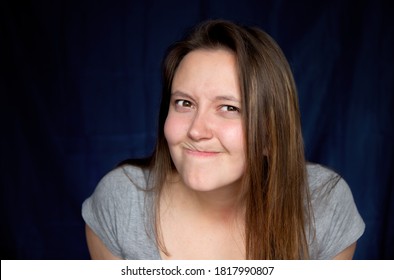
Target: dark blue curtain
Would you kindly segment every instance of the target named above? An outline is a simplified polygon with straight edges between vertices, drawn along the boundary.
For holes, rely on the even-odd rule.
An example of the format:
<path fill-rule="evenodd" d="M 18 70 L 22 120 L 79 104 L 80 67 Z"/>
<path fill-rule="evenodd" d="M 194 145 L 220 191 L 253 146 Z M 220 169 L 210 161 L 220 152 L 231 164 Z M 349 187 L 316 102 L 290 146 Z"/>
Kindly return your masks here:
<path fill-rule="evenodd" d="M 193 0 L 139 1 L 11 1 L 0 2 L 1 128 L 1 259 L 84 259 L 88 257 L 84 234 L 84 224 L 80 214 L 81 204 L 92 192 L 101 177 L 123 159 L 139 157 L 149 154 L 154 144 L 160 94 L 160 63 L 167 46 L 182 35 L 187 28 L 204 19 L 211 18 L 223 18 L 261 27 L 274 37 L 282 47 L 293 69 L 299 92 L 307 159 L 327 165 L 338 172 L 349 182 L 357 205 L 367 225 L 365 235 L 358 241 L 357 259 L 394 259 L 393 137 L 394 53 L 393 31 L 394 23 L 390 1 L 361 0 L 353 1 L 332 0 L 322 1 Z"/>

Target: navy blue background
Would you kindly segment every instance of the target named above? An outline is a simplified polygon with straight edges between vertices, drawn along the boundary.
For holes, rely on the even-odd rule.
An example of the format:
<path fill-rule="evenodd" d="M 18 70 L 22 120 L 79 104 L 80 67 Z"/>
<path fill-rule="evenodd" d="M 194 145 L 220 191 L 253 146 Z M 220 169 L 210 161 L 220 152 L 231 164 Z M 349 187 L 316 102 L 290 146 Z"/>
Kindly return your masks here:
<path fill-rule="evenodd" d="M 293 69 L 299 92 L 307 159 L 327 165 L 339 172 L 349 183 L 359 210 L 367 225 L 365 234 L 359 241 L 355 258 L 361 259 L 394 259 L 393 136 L 393 82 L 394 54 L 392 9 L 387 1 L 362 0 L 358 1 L 270 1 L 236 0 L 98 1 L 9 1 L 0 2 L 1 128 L 1 259 L 84 259 L 88 257 L 84 233 L 84 224 L 80 214 L 81 204 L 92 192 L 101 177 L 123 159 L 150 154 L 155 140 L 156 124 L 160 95 L 160 62 L 168 45 L 179 38 L 187 28 L 206 18 L 222 18 L 261 27 L 274 37 L 283 49 Z"/>

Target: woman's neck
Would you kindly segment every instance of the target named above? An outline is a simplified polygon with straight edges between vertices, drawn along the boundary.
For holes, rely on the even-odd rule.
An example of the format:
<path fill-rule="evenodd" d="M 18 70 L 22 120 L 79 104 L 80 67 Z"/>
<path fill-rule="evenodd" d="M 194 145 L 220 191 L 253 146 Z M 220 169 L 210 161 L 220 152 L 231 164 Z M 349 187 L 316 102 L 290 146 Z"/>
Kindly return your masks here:
<path fill-rule="evenodd" d="M 160 217 L 158 226 L 160 233 L 159 235 L 169 255 L 165 255 L 164 250 L 160 252 L 162 258 L 177 259 L 245 259 L 245 208 L 240 197 L 240 186 L 228 186 L 205 192 L 194 190 L 184 185 L 182 181 L 179 177 L 174 177 L 163 187 L 160 198 L 160 206 L 159 213 Z"/>
<path fill-rule="evenodd" d="M 164 196 L 171 200 L 171 208 L 175 205 L 180 208 L 179 211 L 192 211 L 199 215 L 198 216 L 213 220 L 217 222 L 228 222 L 237 220 L 244 217 L 244 200 L 242 199 L 241 186 L 241 182 L 237 182 L 231 185 L 219 188 L 209 191 L 197 191 L 192 189 L 185 185 L 179 176 L 174 175 L 170 182 L 164 189 Z"/>

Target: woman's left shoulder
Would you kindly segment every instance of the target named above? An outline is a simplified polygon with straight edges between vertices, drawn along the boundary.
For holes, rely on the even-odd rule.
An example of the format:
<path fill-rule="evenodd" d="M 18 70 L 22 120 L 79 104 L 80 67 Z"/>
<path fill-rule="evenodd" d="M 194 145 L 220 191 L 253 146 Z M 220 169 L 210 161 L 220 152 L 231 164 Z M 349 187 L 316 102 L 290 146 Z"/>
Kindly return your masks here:
<path fill-rule="evenodd" d="M 336 172 L 329 168 L 319 164 L 313 163 L 308 163 L 306 167 L 307 173 L 307 178 L 310 191 L 312 193 L 316 191 L 321 190 L 328 186 L 335 187 L 340 183 L 341 185 L 344 184 L 347 186 L 347 184 L 343 178 Z"/>
<path fill-rule="evenodd" d="M 309 163 L 307 166 L 307 177 L 309 189 L 312 201 L 318 199 L 330 199 L 332 204 L 339 201 L 348 200 L 353 200 L 353 199 L 350 187 L 341 175 L 329 168 L 319 164 L 315 164 Z"/>
<path fill-rule="evenodd" d="M 365 225 L 358 211 L 350 188 L 344 179 L 337 173 L 328 168 L 318 164 L 308 164 L 307 169 L 312 210 L 316 236 L 315 251 L 312 255 L 319 259 L 330 259 L 346 248 L 350 245 L 357 241 L 364 231 Z"/>

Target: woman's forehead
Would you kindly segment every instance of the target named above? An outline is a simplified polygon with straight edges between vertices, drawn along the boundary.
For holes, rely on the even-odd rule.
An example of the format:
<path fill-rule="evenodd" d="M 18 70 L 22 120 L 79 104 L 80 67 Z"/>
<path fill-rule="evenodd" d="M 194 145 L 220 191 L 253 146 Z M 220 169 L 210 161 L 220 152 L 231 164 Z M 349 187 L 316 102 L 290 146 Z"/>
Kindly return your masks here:
<path fill-rule="evenodd" d="M 203 49 L 193 51 L 184 57 L 175 73 L 172 85 L 172 92 L 180 92 L 189 94 L 201 92 L 213 92 L 217 95 L 224 96 L 228 96 L 228 98 L 239 98 L 239 80 L 235 57 L 233 53 L 224 49 L 216 49 L 212 50 Z"/>

